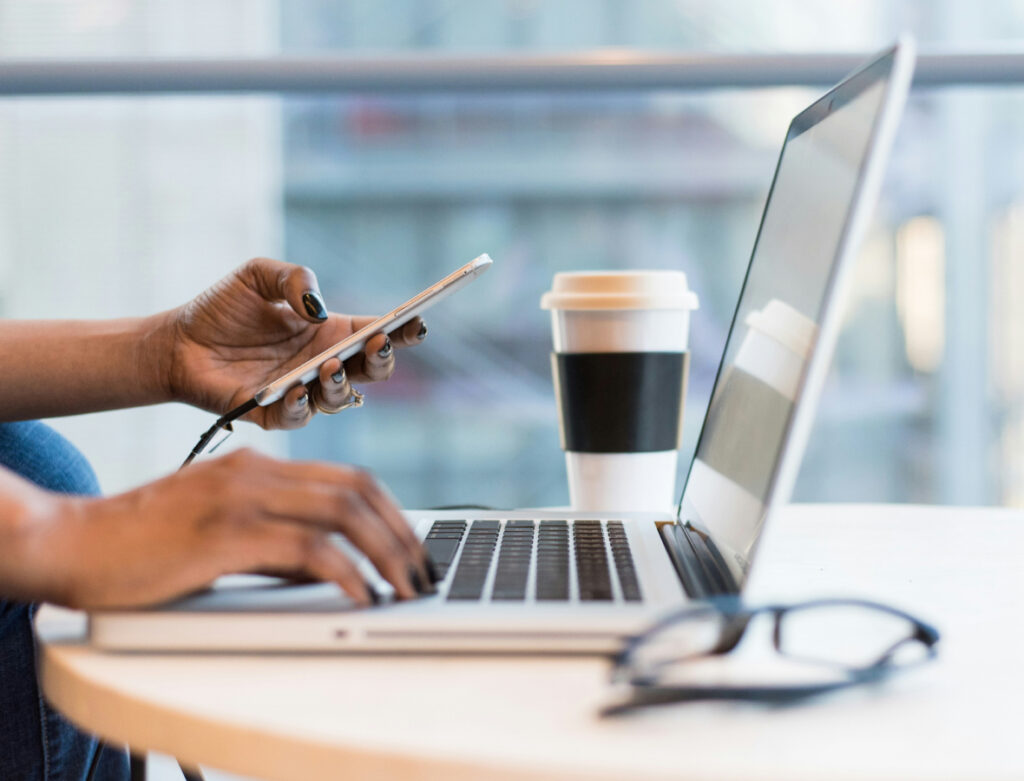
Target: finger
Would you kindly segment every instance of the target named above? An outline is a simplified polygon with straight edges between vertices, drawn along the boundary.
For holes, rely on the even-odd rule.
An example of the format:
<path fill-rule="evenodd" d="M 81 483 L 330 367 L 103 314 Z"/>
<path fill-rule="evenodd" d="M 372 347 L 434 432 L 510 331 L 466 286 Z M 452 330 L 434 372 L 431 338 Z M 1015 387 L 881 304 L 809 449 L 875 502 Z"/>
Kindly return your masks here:
<path fill-rule="evenodd" d="M 365 350 L 345 362 L 345 370 L 352 382 L 376 382 L 388 379 L 394 371 L 395 365 L 395 358 L 393 345 L 389 336 L 379 333 L 367 342 Z"/>
<path fill-rule="evenodd" d="M 264 429 L 294 429 L 302 427 L 312 418 L 314 411 L 311 401 L 308 388 L 301 384 L 287 391 L 284 397 L 267 408 Z"/>
<path fill-rule="evenodd" d="M 395 535 L 401 542 L 417 564 L 418 571 L 427 593 L 434 593 L 432 586 L 440 580 L 434 563 L 429 557 L 425 548 L 402 513 L 395 499 L 382 484 L 367 475 L 369 481 L 363 491 L 364 497 L 373 510 L 384 520 Z"/>
<path fill-rule="evenodd" d="M 381 598 L 375 588 L 367 582 L 357 568 L 338 547 L 327 538 L 326 543 L 316 547 L 306 569 L 318 579 L 330 582 L 335 582 L 349 593 L 358 604 L 365 607 L 369 604 L 378 604 Z"/>
<path fill-rule="evenodd" d="M 417 317 L 389 334 L 393 344 L 398 349 L 409 346 L 414 346 L 421 343 L 426 337 L 427 333 L 427 325 L 421 318 Z"/>
<path fill-rule="evenodd" d="M 311 389 L 315 402 L 327 410 L 334 410 L 346 403 L 352 394 L 352 387 L 350 383 L 340 360 L 333 358 L 321 365 L 319 376 L 319 382 Z"/>
<path fill-rule="evenodd" d="M 253 569 L 269 571 L 285 571 L 307 573 L 318 580 L 336 583 L 360 605 L 365 606 L 379 601 L 379 597 L 362 576 L 357 568 L 330 540 L 324 532 L 277 520 L 255 519 L 248 522 L 240 541 L 243 555 L 247 561 L 236 569 Z"/>
<path fill-rule="evenodd" d="M 287 581 L 291 585 L 302 585 L 314 583 L 319 580 L 306 571 L 294 569 L 278 569 L 267 567 L 263 567 L 244 574 L 252 574 L 276 578 Z"/>
<path fill-rule="evenodd" d="M 311 483 L 307 480 L 300 484 L 285 482 L 265 484 L 255 489 L 261 495 L 261 503 L 269 517 L 282 521 L 295 520 L 318 527 L 322 530 L 342 533 L 357 548 L 361 551 L 380 574 L 394 586 L 398 597 L 405 599 L 415 598 L 419 590 L 414 581 L 421 580 L 418 567 L 391 532 L 354 491 L 340 491 L 334 485 Z"/>
<path fill-rule="evenodd" d="M 376 482 L 363 470 L 323 463 L 284 462 L 242 450 L 218 460 L 218 464 L 229 471 L 241 469 L 240 479 L 230 483 L 242 492 L 230 500 L 238 518 L 261 517 L 318 527 L 320 531 L 332 531 L 344 534 L 352 544 L 363 552 L 381 575 L 393 585 L 399 598 L 405 599 L 434 592 L 432 582 L 421 575 L 422 561 L 409 553 L 388 522 L 377 514 L 365 497 L 372 496 Z"/>
<path fill-rule="evenodd" d="M 405 518 L 395 499 L 386 488 L 367 471 L 352 467 L 340 467 L 314 462 L 285 464 L 283 469 L 296 479 L 315 480 L 325 484 L 343 484 L 357 491 L 378 519 L 382 520 L 407 553 L 407 561 L 416 567 L 423 583 L 434 583 L 428 568 L 426 550 Z"/>
<path fill-rule="evenodd" d="M 424 555 L 417 544 L 411 547 L 398 535 L 394 517 L 388 518 L 375 508 L 382 506 L 380 500 L 372 496 L 365 486 L 367 478 L 358 471 L 329 465 L 304 463 L 281 463 L 276 471 L 277 480 L 263 480 L 255 490 L 260 493 L 260 503 L 274 518 L 295 519 L 344 534 L 350 542 L 363 552 L 381 575 L 391 583 L 401 598 L 413 598 L 418 592 L 429 593 L 431 580 L 425 578 Z"/>
<path fill-rule="evenodd" d="M 422 588 L 413 583 L 419 593 L 434 593 L 433 585 L 438 581 L 436 570 L 421 542 L 405 518 L 393 495 L 368 471 L 356 468 L 345 467 L 346 477 L 360 494 L 362 498 L 379 519 L 383 520 L 387 527 L 404 549 L 408 558 L 417 571 Z M 329 472 L 333 467 L 321 464 L 312 464 L 312 469 L 326 480 L 332 479 Z"/>
<path fill-rule="evenodd" d="M 427 328 L 422 318 L 417 317 L 388 334 L 391 338 L 393 346 L 398 349 L 418 344 L 426 338 Z M 378 318 L 363 316 L 353 316 L 351 320 L 353 331 L 358 330 L 374 322 Z"/>
<path fill-rule="evenodd" d="M 239 273 L 265 300 L 272 301 L 285 300 L 300 317 L 312 323 L 321 323 L 328 319 L 328 312 L 314 272 L 307 267 L 267 258 L 256 258 L 244 265 Z"/>
<path fill-rule="evenodd" d="M 395 355 L 392 341 L 390 336 L 381 334 L 370 339 L 367 343 L 364 353 L 363 371 L 370 381 L 380 381 L 388 379 L 394 371 L 395 365 Z"/>

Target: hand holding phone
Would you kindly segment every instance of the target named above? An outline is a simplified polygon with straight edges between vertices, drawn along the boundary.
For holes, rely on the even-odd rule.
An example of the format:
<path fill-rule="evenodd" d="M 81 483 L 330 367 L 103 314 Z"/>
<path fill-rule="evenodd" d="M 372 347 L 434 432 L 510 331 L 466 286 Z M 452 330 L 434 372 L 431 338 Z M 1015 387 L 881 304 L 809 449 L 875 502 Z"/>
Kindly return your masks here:
<path fill-rule="evenodd" d="M 441 300 L 478 277 L 492 264 L 491 257 L 483 254 L 461 267 L 399 306 L 334 345 L 257 390 L 251 399 L 222 416 L 202 437 L 185 461 L 185 466 L 205 449 L 221 429 L 230 433 L 231 423 L 259 406 L 266 407 L 281 399 L 291 388 L 317 380 L 322 365 L 333 358 L 344 361 L 365 349 L 367 342 L 377 334 L 394 332 Z"/>
<path fill-rule="evenodd" d="M 428 309 L 436 303 L 475 279 L 494 262 L 487 254 L 482 254 L 396 308 L 294 369 L 258 390 L 254 397 L 258 406 L 267 406 L 283 397 L 289 389 L 300 383 L 307 383 L 317 378 L 321 365 L 332 358 L 338 358 L 343 362 L 364 349 L 367 341 L 378 333 L 389 333 L 399 328 Z"/>

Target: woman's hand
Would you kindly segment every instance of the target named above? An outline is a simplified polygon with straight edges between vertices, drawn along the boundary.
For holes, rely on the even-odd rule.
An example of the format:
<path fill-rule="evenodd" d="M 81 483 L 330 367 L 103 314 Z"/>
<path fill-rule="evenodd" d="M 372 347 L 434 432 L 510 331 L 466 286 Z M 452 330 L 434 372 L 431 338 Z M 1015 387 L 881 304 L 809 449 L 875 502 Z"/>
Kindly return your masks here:
<path fill-rule="evenodd" d="M 166 383 L 172 398 L 221 414 L 245 402 L 262 386 L 338 342 L 376 318 L 328 314 L 311 269 L 262 257 L 248 262 L 184 306 L 169 313 L 165 326 L 170 343 Z M 418 317 L 393 334 L 370 338 L 364 352 L 342 363 L 334 358 L 324 364 L 318 379 L 306 387 L 299 384 L 273 405 L 255 409 L 244 418 L 268 429 L 301 427 L 309 420 L 318 406 L 330 410 L 341 406 L 352 395 L 350 382 L 363 383 L 388 379 L 394 370 L 394 349 L 418 343 L 426 336 L 426 326 Z"/>
<path fill-rule="evenodd" d="M 0 485 L 10 496 L 20 495 L 23 511 L 7 536 L 0 534 L 11 556 L 0 557 L 0 592 L 26 599 L 42 599 L 81 609 L 138 606 L 163 601 L 208 585 L 219 575 L 252 571 L 298 573 L 340 585 L 360 606 L 375 602 L 378 598 L 354 565 L 327 536 L 333 532 L 343 533 L 393 586 L 399 599 L 433 592 L 433 572 L 415 535 L 387 494 L 368 473 L 347 467 L 320 463 L 283 462 L 242 449 L 220 458 L 203 462 L 125 494 L 98 499 L 49 494 L 20 481 L 16 487 Z M 9 473 L 0 478 L 15 480 Z"/>

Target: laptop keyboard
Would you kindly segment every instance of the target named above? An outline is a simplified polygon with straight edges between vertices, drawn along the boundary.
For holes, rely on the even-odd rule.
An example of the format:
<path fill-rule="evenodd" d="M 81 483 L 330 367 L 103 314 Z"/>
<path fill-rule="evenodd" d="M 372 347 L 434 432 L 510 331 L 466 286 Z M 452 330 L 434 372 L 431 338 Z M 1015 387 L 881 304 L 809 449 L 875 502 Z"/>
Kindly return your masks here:
<path fill-rule="evenodd" d="M 641 601 L 642 595 L 626 532 L 621 521 L 507 520 L 473 520 L 434 521 L 424 543 L 447 587 L 446 599 L 450 601 L 481 601 L 521 602 L 533 599 L 540 602 L 570 601 L 573 597 L 586 602 Z"/>

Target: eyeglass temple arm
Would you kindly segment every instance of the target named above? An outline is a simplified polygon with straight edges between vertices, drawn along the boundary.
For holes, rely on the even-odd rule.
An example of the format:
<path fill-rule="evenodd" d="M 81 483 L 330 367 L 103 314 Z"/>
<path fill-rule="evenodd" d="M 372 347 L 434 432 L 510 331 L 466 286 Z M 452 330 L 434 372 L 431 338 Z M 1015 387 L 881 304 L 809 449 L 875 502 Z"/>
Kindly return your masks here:
<path fill-rule="evenodd" d="M 705 687 L 676 687 L 668 686 L 634 687 L 628 699 L 602 708 L 599 712 L 600 717 L 612 717 L 626 714 L 645 707 L 687 702 L 716 701 L 741 701 L 783 706 L 857 685 L 860 681 L 854 679 L 834 682 L 777 687 L 757 686 L 735 688 L 714 686 Z"/>
<path fill-rule="evenodd" d="M 877 667 L 884 666 L 890 663 L 896 652 L 900 648 L 909 643 L 918 642 L 922 643 L 925 647 L 929 658 L 935 657 L 936 653 L 935 645 L 938 639 L 937 634 L 933 635 L 925 631 L 921 631 L 922 627 L 919 625 L 912 636 L 906 637 L 896 642 L 885 651 L 882 654 L 877 661 L 872 664 L 871 667 Z"/>

